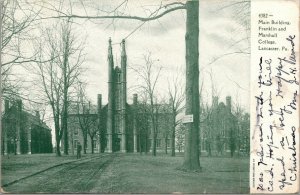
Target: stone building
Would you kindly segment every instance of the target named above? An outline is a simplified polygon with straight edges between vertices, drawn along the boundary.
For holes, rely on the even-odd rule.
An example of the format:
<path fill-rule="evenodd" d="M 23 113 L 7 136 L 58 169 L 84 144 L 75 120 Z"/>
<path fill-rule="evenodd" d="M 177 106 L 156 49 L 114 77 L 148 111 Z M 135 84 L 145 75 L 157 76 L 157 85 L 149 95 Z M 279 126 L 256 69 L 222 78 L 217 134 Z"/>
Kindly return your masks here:
<path fill-rule="evenodd" d="M 98 129 L 93 138 L 87 136 L 87 152 L 91 152 L 93 147 L 94 152 L 137 152 L 141 151 L 146 152 L 150 150 L 151 142 L 151 128 L 149 115 L 146 111 L 145 108 L 150 106 L 139 104 L 138 101 L 138 94 L 133 94 L 133 104 L 127 104 L 127 58 L 125 46 L 125 41 L 123 40 L 121 45 L 122 49 L 121 54 L 121 65 L 119 66 L 114 64 L 111 40 L 109 40 L 108 55 L 108 105 L 102 105 L 102 95 L 98 93 L 97 102 L 97 106 L 91 105 L 87 106 L 88 113 L 84 113 L 83 108 L 82 108 L 80 113 L 70 114 L 68 118 L 68 124 L 69 141 L 70 149 L 74 151 L 78 142 L 83 144 L 84 134 L 80 125 L 80 120 L 79 118 L 84 116 L 89 117 L 91 121 L 98 120 L 91 128 Z M 170 126 L 168 126 L 166 118 L 172 116 L 167 114 L 163 108 L 168 106 L 168 104 L 164 105 L 160 105 L 161 111 L 157 112 L 158 120 L 158 129 L 157 148 L 158 151 L 170 147 L 170 141 L 166 132 L 170 132 Z"/>
<path fill-rule="evenodd" d="M 7 154 L 11 153 L 18 154 L 52 153 L 52 142 L 51 129 L 40 119 L 40 115 L 37 110 L 35 115 L 34 115 L 23 109 L 22 101 L 18 100 L 14 102 L 5 99 L 5 109 L 2 115 L 2 135 L 1 139 L 2 147 L 2 154 Z"/>
<path fill-rule="evenodd" d="M 235 116 L 232 112 L 232 106 L 231 97 L 227 95 L 226 100 L 226 105 L 222 102 L 218 103 L 218 97 L 213 97 L 213 102 L 211 107 L 207 107 L 205 108 L 202 104 L 201 112 L 200 127 L 201 131 L 200 136 L 200 150 L 202 155 L 206 155 L 210 156 L 215 155 L 226 155 L 230 154 L 232 157 L 234 153 L 244 150 L 250 145 L 248 141 L 250 132 L 250 127 L 249 114 L 243 114 L 243 116 Z"/>

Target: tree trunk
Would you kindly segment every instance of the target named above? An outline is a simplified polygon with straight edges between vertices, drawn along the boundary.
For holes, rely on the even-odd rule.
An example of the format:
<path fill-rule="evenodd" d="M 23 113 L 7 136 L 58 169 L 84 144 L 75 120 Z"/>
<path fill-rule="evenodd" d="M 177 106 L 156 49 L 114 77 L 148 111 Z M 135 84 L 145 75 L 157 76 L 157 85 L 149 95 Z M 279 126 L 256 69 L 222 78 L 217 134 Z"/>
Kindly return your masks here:
<path fill-rule="evenodd" d="M 173 114 L 172 119 L 172 125 L 171 140 L 171 156 L 175 156 L 175 136 L 176 120 L 176 114 Z"/>
<path fill-rule="evenodd" d="M 84 136 L 83 143 L 84 141 L 83 146 L 84 144 L 83 150 L 84 154 L 88 153 L 86 152 L 87 146 L 87 134 L 85 131 Z"/>
<path fill-rule="evenodd" d="M 145 139 L 145 154 L 148 154 L 148 135 L 146 132 Z"/>
<path fill-rule="evenodd" d="M 59 120 L 58 116 L 54 116 L 54 123 L 55 133 L 56 149 L 56 156 L 61 156 L 60 149 L 60 138 L 61 140 L 59 125 Z M 52 112 L 55 113 L 55 111 Z M 54 108 L 53 109 L 54 111 Z"/>
<path fill-rule="evenodd" d="M 94 142 L 93 137 L 89 137 L 91 138 L 91 145 L 92 149 L 91 147 L 92 151 L 92 154 L 94 154 Z"/>
<path fill-rule="evenodd" d="M 141 137 L 142 137 L 141 131 L 140 129 L 139 138 L 139 151 L 141 155 L 142 153 L 142 142 L 140 141 L 142 141 Z"/>
<path fill-rule="evenodd" d="M 165 154 L 168 154 L 167 146 L 168 140 L 168 136 L 166 134 L 165 141 Z"/>
<path fill-rule="evenodd" d="M 57 156 L 61 156 L 60 147 L 60 140 L 59 129 L 58 124 L 55 124 L 55 131 L 56 145 L 56 154 Z M 57 118 L 56 121 L 58 120 Z"/>
<path fill-rule="evenodd" d="M 68 114 L 68 84 L 67 67 L 69 55 L 69 50 L 70 32 L 67 30 L 68 31 L 63 33 L 67 33 L 64 41 L 66 41 L 65 44 L 64 50 L 63 65 L 63 105 L 62 122 L 62 126 L 64 134 L 64 152 L 67 156 L 68 154 L 68 147 L 69 149 L 68 140 L 68 130 L 67 126 Z M 69 25 L 68 23 L 67 25 Z"/>
<path fill-rule="evenodd" d="M 185 43 L 186 41 L 186 115 L 193 115 L 193 123 L 187 123 L 186 126 L 187 129 L 185 135 L 185 148 L 183 168 L 189 170 L 200 170 L 199 151 L 199 61 L 198 63 L 199 55 L 199 51 L 198 47 L 199 41 L 199 2 L 190 0 L 186 5 L 187 9 L 186 32 Z"/>
<path fill-rule="evenodd" d="M 155 128 L 153 128 L 153 132 L 152 136 L 153 134 L 152 139 L 153 137 L 152 142 L 152 155 L 155 156 L 156 156 L 156 135 Z"/>
<path fill-rule="evenodd" d="M 67 120 L 65 108 L 64 108 L 63 115 L 62 126 L 64 134 L 63 133 L 64 137 L 64 154 L 67 155 L 68 155 L 68 150 L 69 146 L 68 141 L 68 137 L 67 124 Z M 67 106 L 63 106 L 65 107 Z"/>

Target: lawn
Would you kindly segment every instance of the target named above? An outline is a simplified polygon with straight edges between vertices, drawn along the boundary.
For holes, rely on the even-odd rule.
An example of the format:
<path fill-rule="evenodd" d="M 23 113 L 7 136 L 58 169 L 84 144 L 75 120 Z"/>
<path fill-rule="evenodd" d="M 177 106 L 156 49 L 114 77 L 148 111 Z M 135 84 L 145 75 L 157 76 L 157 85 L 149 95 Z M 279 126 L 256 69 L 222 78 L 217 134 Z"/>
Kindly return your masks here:
<path fill-rule="evenodd" d="M 182 163 L 183 157 L 172 157 L 163 155 L 155 157 L 135 154 L 137 155 L 121 155 L 117 156 L 107 169 L 106 173 L 101 175 L 99 181 L 90 192 L 99 193 L 99 192 L 106 193 L 175 193 L 173 192 L 183 193 L 249 193 L 249 158 L 244 158 L 240 159 L 236 158 L 220 158 L 214 157 L 210 158 L 206 157 L 201 157 L 201 167 L 204 169 L 199 173 L 184 172 L 178 169 Z"/>
<path fill-rule="evenodd" d="M 84 192 L 89 193 L 175 193 L 173 192 L 183 193 L 249 193 L 249 158 L 237 158 L 201 157 L 200 161 L 203 172 L 185 172 L 178 169 L 181 166 L 183 158 L 182 156 L 171 157 L 167 155 L 160 154 L 154 158 L 150 155 L 130 154 L 117 154 L 106 168 L 96 174 L 90 181 L 90 183 Z M 54 155 L 27 155 L 11 156 L 9 160 L 6 157 L 2 158 L 2 184 L 26 176 L 54 165 L 75 160 L 74 156 L 55 157 Z M 23 191 L 19 188 L 26 183 L 33 184 L 37 178 L 42 181 L 46 181 L 50 174 L 41 174 L 36 177 L 31 178 L 24 182 L 10 186 L 10 189 L 16 189 L 20 192 Z M 82 177 L 87 171 L 91 171 L 90 164 L 82 167 L 74 174 L 81 175 L 82 181 L 86 183 L 86 179 Z M 56 185 L 57 193 L 61 193 L 66 192 L 65 189 L 74 189 L 65 183 L 61 187 Z M 71 172 L 62 174 L 61 177 L 68 175 L 66 179 L 70 179 Z M 89 155 L 82 158 L 91 157 Z M 98 158 L 94 162 L 98 163 Z M 32 190 L 31 186 L 27 186 Z M 95 156 L 100 154 L 93 154 Z"/>
<path fill-rule="evenodd" d="M 59 164 L 76 160 L 76 156 L 73 155 L 57 157 L 56 156 L 55 154 L 33 154 L 31 155 L 17 155 L 1 156 L 1 187 L 4 183 L 5 184 L 32 174 L 33 173 L 40 171 L 52 166 Z M 90 155 L 84 155 L 87 156 L 92 156 Z"/>

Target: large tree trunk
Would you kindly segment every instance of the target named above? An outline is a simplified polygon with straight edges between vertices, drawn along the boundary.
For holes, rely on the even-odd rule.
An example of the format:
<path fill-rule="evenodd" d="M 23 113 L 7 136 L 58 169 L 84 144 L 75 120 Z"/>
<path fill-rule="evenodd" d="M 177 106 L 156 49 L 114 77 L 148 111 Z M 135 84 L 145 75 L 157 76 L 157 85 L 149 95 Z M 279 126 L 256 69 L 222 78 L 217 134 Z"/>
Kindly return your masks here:
<path fill-rule="evenodd" d="M 172 125 L 171 140 L 171 156 L 175 156 L 175 135 L 176 121 L 176 114 L 175 116 L 173 115 L 172 121 Z"/>
<path fill-rule="evenodd" d="M 186 35 L 185 39 L 186 43 L 186 115 L 193 115 L 193 123 L 187 123 L 186 126 L 187 130 L 185 136 L 185 150 L 183 168 L 189 170 L 200 170 L 199 151 L 199 89 L 199 61 L 198 63 L 199 53 L 198 47 L 199 41 L 198 42 L 199 34 L 199 2 L 190 0 L 186 3 L 187 10 L 186 31 Z"/>
<path fill-rule="evenodd" d="M 153 128 L 152 139 L 153 137 L 152 142 L 152 155 L 155 156 L 156 156 L 156 132 L 155 128 Z"/>
<path fill-rule="evenodd" d="M 56 154 L 57 156 L 61 156 L 60 147 L 60 132 L 58 122 L 59 119 L 54 119 L 55 121 L 55 131 L 56 145 Z"/>
<path fill-rule="evenodd" d="M 67 155 L 68 155 L 68 150 L 69 146 L 68 142 L 68 138 L 67 123 L 67 112 L 66 108 L 67 106 L 66 104 L 68 103 L 65 103 L 63 110 L 62 123 L 63 132 L 64 138 L 63 137 L 64 141 L 64 154 Z"/>

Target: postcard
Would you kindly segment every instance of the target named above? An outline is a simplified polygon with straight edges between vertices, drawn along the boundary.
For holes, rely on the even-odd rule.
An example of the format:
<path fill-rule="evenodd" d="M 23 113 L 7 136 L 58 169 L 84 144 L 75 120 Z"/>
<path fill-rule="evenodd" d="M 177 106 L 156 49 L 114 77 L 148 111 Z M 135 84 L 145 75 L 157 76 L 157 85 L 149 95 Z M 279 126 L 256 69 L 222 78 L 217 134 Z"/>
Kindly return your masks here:
<path fill-rule="evenodd" d="M 49 1 L 27 0 L 0 0 L 1 128 L 1 192 L 16 194 L 54 193 L 129 194 L 207 194 L 299 193 L 299 2 L 295 0 L 100 0 L 55 0 Z"/>

